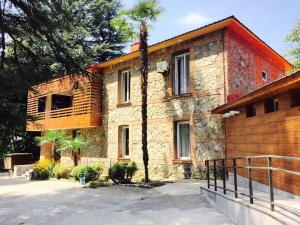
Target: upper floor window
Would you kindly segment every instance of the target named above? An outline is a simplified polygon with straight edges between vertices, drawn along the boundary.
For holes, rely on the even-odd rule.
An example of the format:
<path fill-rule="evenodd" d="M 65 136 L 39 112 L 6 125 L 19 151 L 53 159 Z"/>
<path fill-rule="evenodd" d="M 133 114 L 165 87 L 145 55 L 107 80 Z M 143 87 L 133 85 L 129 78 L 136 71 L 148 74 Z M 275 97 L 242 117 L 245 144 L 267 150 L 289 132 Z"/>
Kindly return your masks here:
<path fill-rule="evenodd" d="M 268 98 L 270 99 L 266 99 L 264 102 L 265 113 L 269 113 L 279 111 L 279 102 L 277 98 Z"/>
<path fill-rule="evenodd" d="M 38 100 L 38 112 L 45 112 L 46 104 L 46 96 L 42 97 L 41 96 Z"/>
<path fill-rule="evenodd" d="M 189 123 L 190 122 L 186 121 L 175 122 L 176 141 L 176 154 L 177 158 L 182 159 L 189 159 L 190 157 L 190 128 Z"/>
<path fill-rule="evenodd" d="M 120 153 L 121 157 L 125 157 L 123 158 L 129 157 L 129 127 L 127 126 L 120 126 L 119 129 L 119 137 L 120 143 L 119 141 L 120 147 Z"/>
<path fill-rule="evenodd" d="M 174 71 L 174 94 L 177 95 L 188 93 L 190 92 L 190 72 L 189 53 L 186 53 L 182 54 L 174 56 L 174 62 L 175 66 Z"/>
<path fill-rule="evenodd" d="M 268 80 L 268 76 L 267 72 L 263 71 L 262 72 L 262 79 L 263 81 L 267 81 Z"/>
<path fill-rule="evenodd" d="M 130 102 L 130 70 L 124 70 L 126 71 L 122 71 L 120 75 L 120 102 L 122 103 L 126 103 Z"/>
<path fill-rule="evenodd" d="M 252 117 L 256 116 L 256 105 L 254 104 L 250 104 L 246 106 L 246 115 L 247 119 L 248 117 Z"/>
<path fill-rule="evenodd" d="M 52 95 L 51 110 L 61 109 L 65 108 L 72 107 L 73 101 L 73 100 L 72 96 L 65 94 L 67 95 L 59 94 L 54 94 Z"/>
<path fill-rule="evenodd" d="M 300 89 L 295 89 L 297 90 L 293 90 L 290 94 L 291 100 L 291 107 L 293 107 L 300 106 Z"/>

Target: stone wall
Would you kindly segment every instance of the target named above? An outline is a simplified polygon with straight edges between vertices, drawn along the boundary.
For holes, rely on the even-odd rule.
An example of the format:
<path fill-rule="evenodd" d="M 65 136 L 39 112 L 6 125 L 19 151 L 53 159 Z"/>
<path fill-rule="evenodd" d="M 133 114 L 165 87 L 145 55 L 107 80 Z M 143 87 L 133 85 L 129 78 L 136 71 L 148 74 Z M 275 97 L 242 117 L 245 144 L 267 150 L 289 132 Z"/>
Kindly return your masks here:
<path fill-rule="evenodd" d="M 222 32 L 216 32 L 211 34 L 161 50 L 150 54 L 149 66 L 148 95 L 148 141 L 150 177 L 182 177 L 185 172 L 189 171 L 189 167 L 197 167 L 205 158 L 221 157 L 223 153 L 224 138 L 222 120 L 220 117 L 211 115 L 210 110 L 225 102 L 224 101 L 224 84 L 223 55 L 223 51 Z M 118 130 L 120 125 L 128 125 L 130 134 L 130 160 L 135 161 L 140 169 L 137 175 L 142 177 L 143 171 L 143 166 L 141 144 L 141 97 L 139 68 L 137 60 L 138 59 L 118 64 L 104 70 L 103 82 L 102 105 L 103 125 L 100 129 L 106 130 L 107 136 L 104 136 L 100 142 L 107 143 L 107 157 L 111 163 L 124 160 L 119 157 L 118 148 Z M 172 95 L 173 70 L 172 66 L 173 54 L 180 51 L 189 49 L 190 55 L 190 62 L 191 94 L 178 97 Z M 191 160 L 187 161 L 177 160 L 174 153 L 174 132 L 173 130 L 174 122 L 179 120 L 189 120 L 191 129 Z M 130 104 L 122 105 L 118 104 L 118 78 L 119 70 L 131 69 L 131 93 Z M 166 59 L 171 67 L 168 75 L 164 76 L 156 71 L 156 63 Z"/>
<path fill-rule="evenodd" d="M 227 65 L 228 81 L 228 94 L 236 94 L 240 96 L 246 94 L 259 88 L 263 86 L 272 81 L 284 76 L 285 74 L 285 69 L 276 62 L 271 59 L 266 55 L 259 51 L 256 47 L 251 45 L 235 33 L 229 30 L 226 30 L 225 35 L 225 51 L 227 60 L 226 67 Z M 264 81 L 262 78 L 262 71 L 265 71 L 268 75 L 268 80 Z"/>

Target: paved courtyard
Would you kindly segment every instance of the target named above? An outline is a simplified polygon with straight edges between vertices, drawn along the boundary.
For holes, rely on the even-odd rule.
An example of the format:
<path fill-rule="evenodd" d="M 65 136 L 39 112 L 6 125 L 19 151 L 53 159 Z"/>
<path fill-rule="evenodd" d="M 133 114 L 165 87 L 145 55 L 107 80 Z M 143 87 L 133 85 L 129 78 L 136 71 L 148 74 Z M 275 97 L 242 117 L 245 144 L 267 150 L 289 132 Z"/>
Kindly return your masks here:
<path fill-rule="evenodd" d="M 107 188 L 100 188 L 94 189 L 82 188 L 77 182 L 61 181 L 42 181 L 30 182 L 20 178 L 0 178 L 0 225 L 31 225 L 36 224 L 67 225 L 86 225 L 99 224 L 104 225 L 108 224 L 135 225 L 201 225 L 228 225 L 233 224 L 224 214 L 215 210 L 199 193 L 199 184 L 191 182 L 172 183 L 159 187 L 151 189 L 146 189 L 114 186 Z"/>

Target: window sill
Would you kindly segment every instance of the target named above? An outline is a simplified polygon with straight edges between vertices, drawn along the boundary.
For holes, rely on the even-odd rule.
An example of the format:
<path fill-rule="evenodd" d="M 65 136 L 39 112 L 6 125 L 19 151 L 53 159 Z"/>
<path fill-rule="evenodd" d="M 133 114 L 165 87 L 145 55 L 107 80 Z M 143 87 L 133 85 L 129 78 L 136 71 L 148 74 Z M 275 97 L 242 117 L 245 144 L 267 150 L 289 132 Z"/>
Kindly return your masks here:
<path fill-rule="evenodd" d="M 172 160 L 173 164 L 192 164 L 192 160 L 190 159 L 176 159 Z"/>
<path fill-rule="evenodd" d="M 129 162 L 132 160 L 130 158 L 118 157 L 118 159 L 117 160 L 121 162 Z"/>
<path fill-rule="evenodd" d="M 128 103 L 121 103 L 117 104 L 117 107 L 128 107 L 132 105 L 131 102 L 126 102 Z"/>
<path fill-rule="evenodd" d="M 190 97 L 194 94 L 190 93 L 184 93 L 186 94 L 173 95 L 168 98 L 170 99 L 174 99 L 185 98 Z"/>

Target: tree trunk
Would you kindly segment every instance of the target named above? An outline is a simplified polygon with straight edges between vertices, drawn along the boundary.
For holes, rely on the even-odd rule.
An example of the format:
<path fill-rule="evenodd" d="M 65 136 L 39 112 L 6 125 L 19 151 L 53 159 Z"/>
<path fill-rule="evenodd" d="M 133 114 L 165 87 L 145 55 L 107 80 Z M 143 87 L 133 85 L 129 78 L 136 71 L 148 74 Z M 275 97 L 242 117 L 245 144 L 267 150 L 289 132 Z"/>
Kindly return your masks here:
<path fill-rule="evenodd" d="M 145 24 L 146 23 L 142 23 L 140 29 L 140 44 L 139 48 L 140 56 L 140 64 L 141 82 L 142 104 L 142 144 L 143 158 L 145 174 L 145 182 L 147 183 L 149 182 L 148 167 L 149 155 L 148 157 L 147 138 L 147 96 L 148 74 L 148 52 L 147 35 L 148 37 L 147 28 Z"/>
<path fill-rule="evenodd" d="M 78 151 L 73 151 L 73 160 L 74 166 L 77 166 L 78 164 Z"/>
<path fill-rule="evenodd" d="M 5 34 L 3 25 L 4 21 L 4 15 L 6 0 L 4 1 L 0 1 L 0 20 L 1 36 L 1 41 L 0 43 L 1 51 L 0 68 L 3 69 L 4 69 L 5 50 Z"/>

